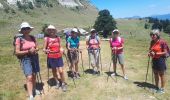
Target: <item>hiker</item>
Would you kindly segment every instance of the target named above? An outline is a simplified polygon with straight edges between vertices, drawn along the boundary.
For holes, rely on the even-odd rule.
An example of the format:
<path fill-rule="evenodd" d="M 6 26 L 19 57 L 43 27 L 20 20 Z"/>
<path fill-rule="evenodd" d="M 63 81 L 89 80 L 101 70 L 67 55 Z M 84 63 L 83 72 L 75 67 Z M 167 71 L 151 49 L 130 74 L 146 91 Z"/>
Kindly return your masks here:
<path fill-rule="evenodd" d="M 111 36 L 109 43 L 110 41 L 110 45 L 112 53 L 113 66 L 114 72 L 110 75 L 112 76 L 116 76 L 117 75 L 116 71 L 117 65 L 117 60 L 118 60 L 122 70 L 123 74 L 123 78 L 127 80 L 128 78 L 125 73 L 124 58 L 123 50 L 124 46 L 124 39 L 119 36 L 120 34 L 119 30 L 118 29 L 114 29 L 116 30 L 113 30 L 112 34 L 112 38 Z"/>
<path fill-rule="evenodd" d="M 91 31 L 90 37 L 89 35 L 86 39 L 86 43 L 89 55 L 90 64 L 93 68 L 93 74 L 98 74 L 99 76 L 100 72 L 99 63 L 99 59 L 100 53 L 99 55 L 100 51 L 99 52 L 100 48 L 100 39 L 98 35 L 97 36 L 97 31 L 95 29 L 91 29 L 90 33 Z"/>
<path fill-rule="evenodd" d="M 157 92 L 160 93 L 165 93 L 164 89 L 165 87 L 165 83 L 166 79 L 165 79 L 166 63 L 166 57 L 165 57 L 167 53 L 167 47 L 168 47 L 165 41 L 166 40 L 163 40 L 160 36 L 160 31 L 158 29 L 154 29 L 150 34 L 151 40 L 152 38 L 150 45 L 150 49 L 149 56 L 152 57 L 152 67 L 155 78 L 156 88 L 157 86 Z M 159 82 L 160 80 L 161 85 L 159 89 Z"/>
<path fill-rule="evenodd" d="M 71 65 L 70 68 L 72 73 L 71 73 L 73 77 L 74 78 L 78 78 L 76 79 L 80 78 L 79 69 L 78 65 L 79 61 L 79 52 L 81 52 L 79 49 L 80 42 L 79 44 L 80 40 L 80 39 L 78 35 L 78 29 L 74 28 L 73 28 L 71 32 L 71 36 L 68 38 L 67 43 L 67 50 L 68 50 L 67 54 Z"/>
<path fill-rule="evenodd" d="M 40 71 L 38 57 L 38 47 L 37 43 L 35 39 L 31 34 L 30 36 L 30 33 L 33 29 L 28 22 L 23 22 L 20 26 L 19 32 L 23 35 L 21 36 L 17 38 L 16 37 L 15 46 L 15 53 L 18 57 L 21 63 L 22 68 L 24 73 L 26 77 L 26 85 L 27 91 L 29 95 L 29 100 L 34 100 L 34 99 L 33 95 L 35 91 L 37 95 L 38 94 L 39 94 L 37 89 L 36 91 L 36 74 Z"/>
<path fill-rule="evenodd" d="M 43 50 L 47 55 L 47 65 L 48 69 L 52 69 L 53 76 L 56 81 L 56 88 L 59 89 L 61 87 L 64 93 L 67 89 L 67 85 L 65 81 L 64 70 L 64 65 L 62 55 L 64 54 L 64 50 L 61 46 L 61 40 L 59 36 L 57 36 L 57 31 L 55 27 L 56 26 L 50 25 L 49 25 L 46 30 L 47 30 L 48 35 L 49 36 L 44 38 L 44 46 Z"/>

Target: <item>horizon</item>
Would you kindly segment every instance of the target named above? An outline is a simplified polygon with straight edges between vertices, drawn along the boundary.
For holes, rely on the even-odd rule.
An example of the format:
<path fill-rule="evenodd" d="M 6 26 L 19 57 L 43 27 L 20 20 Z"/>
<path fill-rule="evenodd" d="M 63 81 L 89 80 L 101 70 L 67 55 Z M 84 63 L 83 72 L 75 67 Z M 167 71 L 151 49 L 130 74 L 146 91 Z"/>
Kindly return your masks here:
<path fill-rule="evenodd" d="M 121 0 L 117 1 L 111 0 L 107 0 L 107 2 L 104 0 L 90 0 L 92 4 L 96 6 L 99 10 L 108 9 L 113 17 L 116 18 L 122 18 L 138 16 L 143 17 L 147 17 L 155 15 L 160 15 L 169 14 L 170 12 L 170 6 L 169 4 L 170 0 L 156 0 L 158 1 L 152 0 Z M 115 2 L 115 6 L 114 4 Z"/>

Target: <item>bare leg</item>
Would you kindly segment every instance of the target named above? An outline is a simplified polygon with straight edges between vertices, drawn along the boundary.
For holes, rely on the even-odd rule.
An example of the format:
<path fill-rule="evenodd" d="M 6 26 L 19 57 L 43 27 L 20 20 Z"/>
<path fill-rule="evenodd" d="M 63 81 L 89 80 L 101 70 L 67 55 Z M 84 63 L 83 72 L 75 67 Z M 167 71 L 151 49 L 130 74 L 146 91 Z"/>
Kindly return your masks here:
<path fill-rule="evenodd" d="M 26 77 L 27 90 L 30 97 L 31 96 L 33 95 L 33 77 L 34 76 L 30 75 Z"/>
<path fill-rule="evenodd" d="M 155 79 L 155 83 L 156 87 L 160 88 L 159 87 L 159 75 L 157 71 L 155 69 L 154 71 Z"/>
<path fill-rule="evenodd" d="M 165 75 L 165 73 L 164 72 L 160 72 L 161 84 L 161 88 L 163 88 L 164 90 L 166 80 Z"/>
<path fill-rule="evenodd" d="M 123 64 L 119 64 L 121 65 L 121 67 L 124 77 L 126 75 L 125 72 L 125 68 Z"/>

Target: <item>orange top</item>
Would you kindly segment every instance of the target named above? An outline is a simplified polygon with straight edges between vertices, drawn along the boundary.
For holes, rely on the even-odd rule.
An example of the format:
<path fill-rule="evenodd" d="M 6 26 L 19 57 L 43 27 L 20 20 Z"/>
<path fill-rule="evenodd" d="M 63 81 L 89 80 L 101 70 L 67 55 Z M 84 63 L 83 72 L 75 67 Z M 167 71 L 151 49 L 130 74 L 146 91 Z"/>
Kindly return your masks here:
<path fill-rule="evenodd" d="M 152 40 L 151 42 L 151 46 L 150 50 L 156 53 L 160 53 L 163 52 L 164 46 L 164 44 L 162 40 L 158 40 L 155 44 Z M 156 58 L 156 59 L 161 57 L 163 55 L 156 55 L 152 58 Z"/>

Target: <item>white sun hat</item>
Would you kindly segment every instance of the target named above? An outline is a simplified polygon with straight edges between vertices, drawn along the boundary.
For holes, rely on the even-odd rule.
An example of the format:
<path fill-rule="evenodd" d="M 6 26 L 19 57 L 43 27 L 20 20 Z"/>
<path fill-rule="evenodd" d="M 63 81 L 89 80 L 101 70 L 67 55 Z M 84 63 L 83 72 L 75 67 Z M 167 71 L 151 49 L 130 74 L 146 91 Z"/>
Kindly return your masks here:
<path fill-rule="evenodd" d="M 92 31 L 90 32 L 96 31 L 94 28 L 90 30 Z"/>
<path fill-rule="evenodd" d="M 118 31 L 120 30 L 116 29 L 112 31 L 112 33 L 116 32 L 120 32 Z"/>
<path fill-rule="evenodd" d="M 78 29 L 74 28 L 73 27 L 72 32 L 78 33 Z"/>
<path fill-rule="evenodd" d="M 52 29 L 56 30 L 55 26 L 51 25 L 50 25 L 46 28 L 48 29 Z"/>
<path fill-rule="evenodd" d="M 33 27 L 27 22 L 22 22 L 20 26 L 20 29 L 18 31 L 20 32 L 22 28 L 28 28 L 26 27 L 33 29 L 35 27 Z"/>

